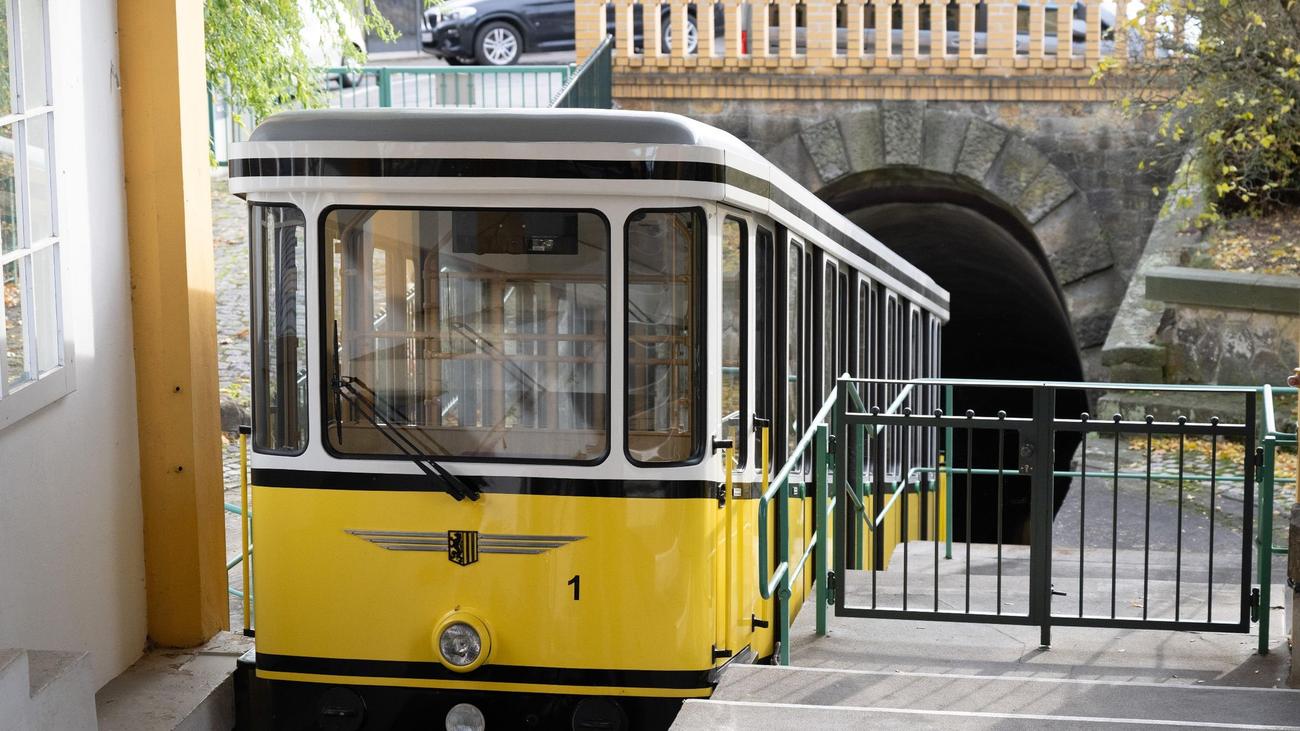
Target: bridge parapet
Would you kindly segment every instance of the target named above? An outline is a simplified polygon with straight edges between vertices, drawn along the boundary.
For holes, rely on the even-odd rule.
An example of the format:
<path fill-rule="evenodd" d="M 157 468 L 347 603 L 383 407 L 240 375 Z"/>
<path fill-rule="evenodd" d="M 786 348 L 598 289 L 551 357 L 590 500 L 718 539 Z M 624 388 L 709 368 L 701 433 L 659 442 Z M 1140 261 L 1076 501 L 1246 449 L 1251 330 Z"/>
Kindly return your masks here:
<path fill-rule="evenodd" d="M 1150 25 L 1131 31 L 1123 2 L 1115 12 L 1104 8 L 1102 0 L 1080 0 L 1067 9 L 1063 1 L 1036 0 L 576 0 L 578 58 L 585 58 L 612 28 L 615 41 L 613 64 L 617 98 L 621 84 L 633 99 L 645 96 L 636 86 L 652 74 L 663 85 L 658 96 L 670 98 L 797 98 L 1026 99 L 1025 87 L 1046 90 L 1028 95 L 1043 100 L 1098 100 L 1107 94 L 1089 81 L 1104 57 L 1123 63 L 1135 56 L 1152 54 L 1156 45 L 1145 41 L 1158 30 Z M 672 79 L 671 74 L 711 78 L 700 85 Z M 685 36 L 698 29 L 696 47 L 670 41 Z M 786 91 L 772 91 L 784 85 L 760 79 L 787 76 Z"/>

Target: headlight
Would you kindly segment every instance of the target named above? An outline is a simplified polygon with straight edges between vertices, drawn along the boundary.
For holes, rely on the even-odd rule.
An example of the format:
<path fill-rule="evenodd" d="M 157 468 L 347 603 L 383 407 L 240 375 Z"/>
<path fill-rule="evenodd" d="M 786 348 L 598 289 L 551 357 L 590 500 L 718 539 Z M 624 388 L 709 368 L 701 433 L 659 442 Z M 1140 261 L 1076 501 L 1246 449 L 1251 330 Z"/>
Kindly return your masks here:
<path fill-rule="evenodd" d="M 483 713 L 474 705 L 467 703 L 459 703 L 451 708 L 445 719 L 445 727 L 447 731 L 485 731 L 485 719 Z"/>
<path fill-rule="evenodd" d="M 479 659 L 482 651 L 482 641 L 478 632 L 471 626 L 462 622 L 454 622 L 444 628 L 439 637 L 439 650 L 441 655 L 446 662 L 461 668 L 469 666 Z"/>
<path fill-rule="evenodd" d="M 433 651 L 446 668 L 457 673 L 469 673 L 489 661 L 493 653 L 494 639 L 488 625 L 470 611 L 456 609 L 443 616 L 435 625 L 431 637 Z"/>
<path fill-rule="evenodd" d="M 474 16 L 477 12 L 477 8 L 473 6 L 464 6 L 450 9 L 444 12 L 442 16 L 442 20 L 462 20 Z"/>

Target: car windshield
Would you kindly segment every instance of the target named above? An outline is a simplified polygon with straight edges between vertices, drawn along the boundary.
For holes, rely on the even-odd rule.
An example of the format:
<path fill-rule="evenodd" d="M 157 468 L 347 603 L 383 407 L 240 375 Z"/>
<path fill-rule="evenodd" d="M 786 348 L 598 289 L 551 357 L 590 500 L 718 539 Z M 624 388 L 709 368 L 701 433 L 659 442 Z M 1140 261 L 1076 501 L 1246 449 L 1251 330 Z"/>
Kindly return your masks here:
<path fill-rule="evenodd" d="M 337 208 L 326 213 L 322 233 L 326 264 L 326 383 L 339 384 L 326 398 L 326 444 L 336 453 L 353 456 L 399 454 L 402 450 L 385 436 L 385 427 L 396 425 L 417 438 L 420 453 L 440 458 L 583 461 L 602 459 L 608 448 L 609 232 L 605 218 L 591 211 Z M 340 399 L 340 389 L 357 397 Z"/>

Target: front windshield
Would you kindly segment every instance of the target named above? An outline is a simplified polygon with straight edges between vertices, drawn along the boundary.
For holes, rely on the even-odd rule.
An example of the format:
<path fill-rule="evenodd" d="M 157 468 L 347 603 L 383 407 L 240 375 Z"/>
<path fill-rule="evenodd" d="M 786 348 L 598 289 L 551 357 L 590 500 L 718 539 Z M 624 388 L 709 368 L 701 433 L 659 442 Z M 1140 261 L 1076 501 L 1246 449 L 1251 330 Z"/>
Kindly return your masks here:
<path fill-rule="evenodd" d="M 363 398 L 348 400 L 331 393 L 326 398 L 326 442 L 335 453 L 358 456 L 401 454 L 379 426 L 401 426 L 418 433 L 421 451 L 437 458 L 598 461 L 608 450 L 609 235 L 607 222 L 595 212 L 549 210 L 468 210 L 335 208 L 325 215 L 322 232 L 326 261 L 325 384 L 335 383 L 335 372 Z"/>

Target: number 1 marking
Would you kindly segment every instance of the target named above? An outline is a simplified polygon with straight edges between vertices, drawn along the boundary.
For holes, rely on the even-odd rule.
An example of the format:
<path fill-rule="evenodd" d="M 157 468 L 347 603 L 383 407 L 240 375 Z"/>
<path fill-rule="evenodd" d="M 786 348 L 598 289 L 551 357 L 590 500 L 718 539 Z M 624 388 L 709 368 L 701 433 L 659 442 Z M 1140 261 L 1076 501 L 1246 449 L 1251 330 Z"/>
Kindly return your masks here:
<path fill-rule="evenodd" d="M 576 601 L 580 599 L 580 575 L 574 575 L 566 584 L 573 586 L 573 600 Z"/>

